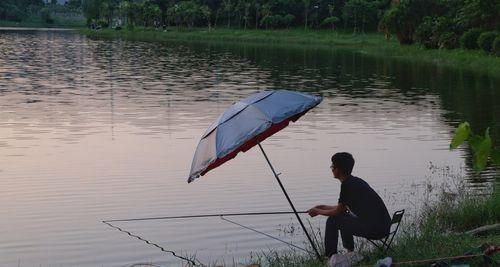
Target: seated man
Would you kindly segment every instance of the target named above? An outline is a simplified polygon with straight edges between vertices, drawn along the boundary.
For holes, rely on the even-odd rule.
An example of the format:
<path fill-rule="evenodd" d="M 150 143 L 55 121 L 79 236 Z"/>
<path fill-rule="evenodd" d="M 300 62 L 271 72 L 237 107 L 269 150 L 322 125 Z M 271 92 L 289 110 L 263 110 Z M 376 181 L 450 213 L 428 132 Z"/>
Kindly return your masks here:
<path fill-rule="evenodd" d="M 377 193 L 362 179 L 351 175 L 354 164 L 354 160 L 351 154 L 346 152 L 341 152 L 333 155 L 331 159 L 332 163 L 331 168 L 334 177 L 341 181 L 340 197 L 336 206 L 320 205 L 313 207 L 307 213 L 312 217 L 319 215 L 328 216 L 325 233 L 325 248 L 326 256 L 330 257 L 337 253 L 338 233 L 340 230 L 343 246 L 349 251 L 354 251 L 354 244 L 353 235 L 373 239 L 379 239 L 385 237 L 390 231 L 391 219 L 384 203 Z"/>

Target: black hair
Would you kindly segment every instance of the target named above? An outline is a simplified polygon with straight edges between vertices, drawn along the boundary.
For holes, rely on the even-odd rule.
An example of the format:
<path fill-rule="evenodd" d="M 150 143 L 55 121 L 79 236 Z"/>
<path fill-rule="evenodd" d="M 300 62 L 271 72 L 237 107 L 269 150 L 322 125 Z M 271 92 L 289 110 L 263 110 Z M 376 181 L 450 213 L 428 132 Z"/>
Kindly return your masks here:
<path fill-rule="evenodd" d="M 340 152 L 335 154 L 330 158 L 334 167 L 339 169 L 342 173 L 346 175 L 350 175 L 354 166 L 355 161 L 353 157 L 350 153 L 346 152 Z"/>

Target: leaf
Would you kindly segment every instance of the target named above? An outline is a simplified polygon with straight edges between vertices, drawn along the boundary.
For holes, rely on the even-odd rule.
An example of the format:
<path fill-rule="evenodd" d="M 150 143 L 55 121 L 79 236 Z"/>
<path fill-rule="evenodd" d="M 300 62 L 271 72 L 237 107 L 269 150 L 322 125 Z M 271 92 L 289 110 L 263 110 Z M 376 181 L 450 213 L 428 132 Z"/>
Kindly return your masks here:
<path fill-rule="evenodd" d="M 492 147 L 492 142 L 489 133 L 489 128 L 487 128 L 483 139 L 481 143 L 478 146 L 476 151 L 475 152 L 473 165 L 474 163 L 474 168 L 476 171 L 478 173 L 485 169 Z"/>
<path fill-rule="evenodd" d="M 471 132 L 470 126 L 468 122 L 462 122 L 456 129 L 450 145 L 450 149 L 454 149 L 461 145 L 469 136 Z"/>
<path fill-rule="evenodd" d="M 493 149 L 491 153 L 491 157 L 493 164 L 495 164 L 500 165 L 500 148 L 495 148 L 497 149 Z"/>
<path fill-rule="evenodd" d="M 472 135 L 469 139 L 469 141 L 468 141 L 471 148 L 475 153 L 479 148 L 484 139 L 482 136 L 478 135 Z"/>

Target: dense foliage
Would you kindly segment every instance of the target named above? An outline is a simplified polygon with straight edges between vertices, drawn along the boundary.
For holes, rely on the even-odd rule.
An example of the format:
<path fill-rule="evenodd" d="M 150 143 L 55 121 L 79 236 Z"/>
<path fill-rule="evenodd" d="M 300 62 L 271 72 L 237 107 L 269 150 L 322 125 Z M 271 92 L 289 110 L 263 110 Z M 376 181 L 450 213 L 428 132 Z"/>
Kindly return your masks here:
<path fill-rule="evenodd" d="M 460 39 L 460 43 L 463 48 L 468 49 L 477 49 L 479 48 L 477 42 L 478 38 L 483 32 L 483 30 L 479 28 L 472 28 L 465 32 Z"/>
<path fill-rule="evenodd" d="M 50 24 L 54 22 L 54 16 L 70 18 L 81 18 L 81 0 L 69 0 L 63 5 L 58 4 L 57 0 L 44 1 L 42 0 L 0 0 L 0 20 L 11 21 L 17 22 L 35 20 L 39 19 L 44 23 Z"/>
<path fill-rule="evenodd" d="M 44 4 L 42 0 L 0 0 L 0 20 L 4 20 L 21 21 L 24 17 L 29 16 L 38 12 Z"/>
<path fill-rule="evenodd" d="M 492 52 L 492 43 L 496 33 L 489 33 L 481 43 L 482 45 L 479 44 L 479 35 L 484 31 L 494 31 L 499 29 L 500 25 L 500 2 L 495 0 L 400 0 L 398 4 L 394 4 L 384 15 L 381 21 L 382 27 L 390 32 L 395 34 L 401 44 L 410 44 L 416 41 L 422 44 L 427 48 L 445 48 L 449 49 L 458 47 L 461 44 L 464 48 L 473 49 L 480 47 L 487 52 Z"/>
<path fill-rule="evenodd" d="M 493 31 L 489 31 L 481 34 L 478 38 L 477 43 L 479 47 L 480 48 L 485 51 L 487 52 L 491 52 L 493 47 L 493 43 L 495 39 L 498 35 L 498 33 Z"/>
<path fill-rule="evenodd" d="M 199 27 L 208 26 L 209 28 L 218 26 L 261 29 L 294 27 L 313 28 L 324 28 L 350 30 L 354 32 L 383 31 L 387 39 L 394 35 L 401 44 L 421 43 L 427 48 L 442 48 L 451 49 L 461 46 L 468 49 L 479 49 L 479 34 L 488 31 L 497 31 L 500 26 L 500 2 L 493 0 L 249 0 L 144 0 L 140 1 L 126 0 L 81 0 L 84 13 L 90 25 L 105 26 L 162 26 Z M 486 51 L 495 52 L 491 33 L 487 38 Z"/>
<path fill-rule="evenodd" d="M 329 28 L 334 29 L 338 27 L 349 28 L 355 31 L 375 30 L 384 11 L 390 6 L 391 0 L 252 0 L 248 1 L 244 0 L 145 0 L 141 1 L 125 0 L 82 0 L 83 11 L 89 23 L 104 24 L 98 21 L 105 20 L 109 24 L 122 26 L 126 24 L 145 26 L 207 26 L 211 27 L 218 26 L 267 29 L 272 28 L 302 27 L 306 28 Z"/>
<path fill-rule="evenodd" d="M 450 49 L 461 47 L 468 49 L 481 49 L 491 54 L 496 54 L 495 39 L 500 31 L 500 1 L 496 0 L 71 0 L 63 6 L 55 3 L 45 5 L 43 0 L 0 0 L 0 20 L 20 20 L 24 17 L 35 14 L 47 22 L 51 22 L 53 13 L 63 13 L 67 10 L 81 11 L 87 20 L 87 25 L 95 27 L 132 27 L 136 26 L 151 27 L 176 26 L 181 27 L 226 27 L 264 29 L 286 28 L 291 27 L 341 29 L 345 31 L 362 32 L 379 30 L 385 33 L 386 38 L 396 37 L 401 44 L 412 44 L 416 42 L 427 48 L 441 48 Z M 50 6 L 49 12 L 44 8 Z"/>

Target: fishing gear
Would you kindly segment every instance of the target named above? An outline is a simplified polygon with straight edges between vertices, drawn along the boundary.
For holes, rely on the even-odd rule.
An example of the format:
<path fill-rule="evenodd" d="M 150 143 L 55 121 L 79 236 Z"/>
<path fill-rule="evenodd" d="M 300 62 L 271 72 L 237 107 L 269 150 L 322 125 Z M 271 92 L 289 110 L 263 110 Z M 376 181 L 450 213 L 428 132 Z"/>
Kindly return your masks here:
<path fill-rule="evenodd" d="M 286 244 L 290 246 L 304 251 L 311 254 L 312 252 L 309 251 L 301 247 L 295 245 L 289 242 L 287 242 L 283 240 L 268 234 L 257 230 L 241 224 L 225 218 L 223 216 L 219 217 L 223 220 L 236 225 L 252 231 L 263 235 L 268 237 Z"/>
<path fill-rule="evenodd" d="M 111 223 L 118 222 L 147 221 L 152 220 L 165 220 L 188 219 L 197 218 L 218 217 L 225 221 L 263 235 L 286 244 L 290 246 L 304 251 L 311 254 L 314 253 L 303 248 L 281 239 L 263 232 L 257 230 L 249 227 L 228 219 L 224 217 L 247 216 L 276 215 L 296 214 L 298 213 L 302 214 L 307 213 L 307 211 L 289 212 L 283 212 L 279 211 L 277 212 L 260 212 L 238 213 L 207 214 L 197 215 L 168 216 L 154 217 L 134 218 L 105 220 L 101 222 L 119 231 L 127 234 L 159 249 L 164 252 L 172 254 L 173 256 L 186 261 L 195 266 L 205 266 L 200 262 L 197 263 L 191 259 L 176 254 L 174 251 L 168 250 L 155 243 L 153 243 L 146 239 L 132 233 L 117 226 Z"/>
<path fill-rule="evenodd" d="M 275 215 L 294 214 L 294 212 L 255 212 L 251 213 L 234 213 L 214 214 L 192 215 L 174 216 L 152 217 L 137 218 L 121 219 L 106 220 L 102 222 L 125 222 L 135 221 L 158 220 L 163 220 L 178 219 L 201 218 L 209 217 L 232 216 L 243 216 L 266 215 Z M 299 211 L 296 213 L 302 214 L 307 213 L 307 211 Z"/>
<path fill-rule="evenodd" d="M 112 224 L 106 221 L 101 221 L 105 224 L 111 227 L 129 235 L 130 236 L 138 239 L 150 245 L 154 246 L 158 248 L 163 252 L 172 254 L 173 256 L 186 261 L 193 265 L 194 266 L 206 266 L 199 262 L 199 264 L 198 264 L 192 260 L 183 256 L 179 255 L 177 255 L 174 251 L 168 250 L 155 243 L 150 242 L 150 241 L 143 238 L 130 232 Z"/>

